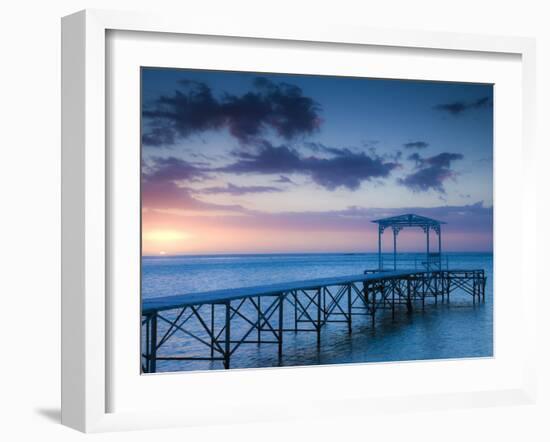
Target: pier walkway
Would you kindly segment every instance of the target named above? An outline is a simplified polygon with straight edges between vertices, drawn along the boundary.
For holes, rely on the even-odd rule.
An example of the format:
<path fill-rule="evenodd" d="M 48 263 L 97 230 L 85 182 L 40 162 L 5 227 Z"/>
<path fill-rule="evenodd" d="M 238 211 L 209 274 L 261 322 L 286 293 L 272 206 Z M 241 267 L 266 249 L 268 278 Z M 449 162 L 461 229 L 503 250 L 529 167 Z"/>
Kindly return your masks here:
<path fill-rule="evenodd" d="M 392 319 L 400 305 L 410 312 L 415 304 L 423 308 L 426 302 L 450 302 L 450 293 L 459 290 L 471 295 L 473 304 L 485 301 L 486 276 L 483 270 L 440 269 L 436 270 L 367 271 L 363 274 L 323 278 L 250 287 L 226 289 L 147 299 L 142 301 L 142 372 L 147 373 L 157 372 L 157 361 L 191 361 L 195 360 L 220 361 L 225 368 L 230 368 L 232 355 L 244 344 L 273 344 L 277 346 L 279 361 L 283 356 L 283 343 L 284 333 L 316 332 L 318 347 L 321 342 L 321 328 L 328 323 L 341 323 L 346 326 L 348 333 L 352 333 L 353 318 L 357 315 L 371 316 L 371 327 L 375 326 L 376 314 L 382 310 L 391 311 Z M 178 335 L 182 339 L 165 354 L 161 351 Z M 194 353 L 187 352 L 185 345 L 179 344 L 190 340 L 194 342 Z M 197 353 L 197 343 L 204 350 Z"/>

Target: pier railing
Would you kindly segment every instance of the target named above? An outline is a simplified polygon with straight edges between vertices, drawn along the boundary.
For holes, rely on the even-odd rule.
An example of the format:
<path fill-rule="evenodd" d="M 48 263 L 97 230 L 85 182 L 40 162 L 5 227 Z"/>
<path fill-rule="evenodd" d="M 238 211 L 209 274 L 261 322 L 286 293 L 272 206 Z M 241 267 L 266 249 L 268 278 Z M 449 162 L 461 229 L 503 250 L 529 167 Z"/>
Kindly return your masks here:
<path fill-rule="evenodd" d="M 380 262 L 381 262 L 381 270 L 401 270 L 405 269 L 424 270 L 429 270 L 433 271 L 438 270 L 449 270 L 449 255 L 436 253 L 424 254 L 410 254 L 402 253 L 395 256 L 392 254 L 382 254 Z"/>
<path fill-rule="evenodd" d="M 279 363 L 283 355 L 283 339 L 285 333 L 311 332 L 316 334 L 318 348 L 321 342 L 321 330 L 327 323 L 341 323 L 346 325 L 348 333 L 352 333 L 352 324 L 357 315 L 369 316 L 374 329 L 377 312 L 390 309 L 393 319 L 401 306 L 410 312 L 414 304 L 419 303 L 423 309 L 426 302 L 450 302 L 450 294 L 457 289 L 471 295 L 473 304 L 484 302 L 486 279 L 484 270 L 445 270 L 431 271 L 410 269 L 395 271 L 368 271 L 363 274 L 310 280 L 148 299 L 142 302 L 142 372 L 147 373 L 156 373 L 158 361 L 219 361 L 224 368 L 230 368 L 232 355 L 243 345 L 252 344 L 258 345 L 269 344 L 276 345 Z"/>

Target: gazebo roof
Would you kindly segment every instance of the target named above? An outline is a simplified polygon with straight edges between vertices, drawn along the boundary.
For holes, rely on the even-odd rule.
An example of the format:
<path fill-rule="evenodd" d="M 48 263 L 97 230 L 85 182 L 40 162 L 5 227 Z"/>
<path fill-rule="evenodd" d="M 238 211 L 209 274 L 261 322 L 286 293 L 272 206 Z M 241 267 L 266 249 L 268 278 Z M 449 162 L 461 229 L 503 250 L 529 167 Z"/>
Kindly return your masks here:
<path fill-rule="evenodd" d="M 440 221 L 430 218 L 414 214 L 405 214 L 391 217 L 374 220 L 371 222 L 379 224 L 382 228 L 393 227 L 429 227 L 438 228 L 442 224 L 447 224 L 444 222 Z"/>

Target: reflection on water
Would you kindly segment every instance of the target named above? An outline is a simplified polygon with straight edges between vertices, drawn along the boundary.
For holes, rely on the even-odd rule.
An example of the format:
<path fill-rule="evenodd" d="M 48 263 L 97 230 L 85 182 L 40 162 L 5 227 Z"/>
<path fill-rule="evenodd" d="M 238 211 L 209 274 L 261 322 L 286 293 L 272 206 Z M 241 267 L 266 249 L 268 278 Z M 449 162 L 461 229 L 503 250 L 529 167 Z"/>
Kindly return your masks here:
<path fill-rule="evenodd" d="M 473 306 L 470 295 L 453 291 L 450 303 L 426 304 L 424 312 L 418 304 L 410 315 L 403 309 L 399 309 L 393 322 L 388 311 L 377 315 L 375 330 L 371 328 L 370 318 L 355 315 L 351 336 L 345 324 L 326 324 L 322 331 L 320 348 L 316 347 L 316 333 L 285 333 L 283 357 L 280 362 L 277 356 L 277 346 L 269 344 L 246 344 L 238 348 L 231 360 L 231 368 L 335 364 L 354 362 L 373 362 L 493 356 L 493 289 L 492 254 L 449 254 L 449 268 L 484 269 L 488 278 L 485 304 Z M 142 292 L 144 298 L 205 291 L 209 290 L 257 285 L 296 280 L 361 273 L 367 268 L 376 268 L 377 254 L 305 254 L 301 255 L 264 255 L 144 258 L 142 269 Z M 162 353 L 174 355 L 185 351 L 187 355 L 205 351 L 201 345 L 183 336 L 176 335 L 162 347 Z M 159 361 L 156 371 L 222 369 L 222 362 L 196 361 L 189 362 Z M 245 332 L 245 324 L 236 323 L 234 333 Z M 222 328 L 221 315 L 216 322 L 216 328 Z M 414 260 L 415 255 L 408 253 L 406 261 Z"/>

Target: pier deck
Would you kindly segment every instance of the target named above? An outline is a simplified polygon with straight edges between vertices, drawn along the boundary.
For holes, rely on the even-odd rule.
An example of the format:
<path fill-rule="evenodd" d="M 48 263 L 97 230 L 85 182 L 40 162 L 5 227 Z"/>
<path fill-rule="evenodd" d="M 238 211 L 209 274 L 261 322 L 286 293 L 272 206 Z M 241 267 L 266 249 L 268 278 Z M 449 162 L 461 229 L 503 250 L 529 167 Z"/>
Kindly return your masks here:
<path fill-rule="evenodd" d="M 142 313 L 145 314 L 155 311 L 162 311 L 192 305 L 197 305 L 215 303 L 224 303 L 228 301 L 245 298 L 270 295 L 293 291 L 302 289 L 307 290 L 314 289 L 319 287 L 341 285 L 343 284 L 377 280 L 381 278 L 388 279 L 424 274 L 424 271 L 410 270 L 390 271 L 377 273 L 357 274 L 353 275 L 313 279 L 249 287 L 217 290 L 179 295 L 145 299 L 142 305 Z"/>
<path fill-rule="evenodd" d="M 347 324 L 348 333 L 352 333 L 352 322 L 355 315 L 370 315 L 373 328 L 378 310 L 390 310 L 393 318 L 398 306 L 403 305 L 410 312 L 415 302 L 420 302 L 423 308 L 427 298 L 437 302 L 450 302 L 451 291 L 460 290 L 472 296 L 472 303 L 483 302 L 485 298 L 486 277 L 483 270 L 418 270 L 368 271 L 362 274 L 314 279 L 250 287 L 226 289 L 147 299 L 142 301 L 142 371 L 146 373 L 156 372 L 157 360 L 193 360 L 222 361 L 224 368 L 230 368 L 231 355 L 243 344 L 277 344 L 279 360 L 283 357 L 283 335 L 287 332 L 316 332 L 318 347 L 320 344 L 322 327 L 327 323 L 336 322 Z M 161 354 L 160 349 L 177 334 L 204 347 L 204 352 L 199 354 L 188 354 L 185 348 L 178 348 L 177 354 Z M 245 325 L 243 332 L 237 337 L 232 330 L 232 324 L 237 321 Z"/>

